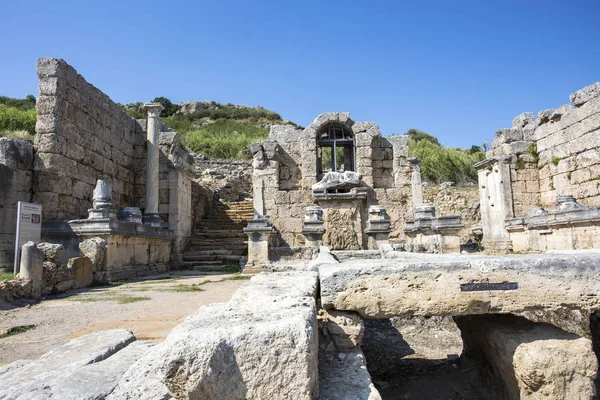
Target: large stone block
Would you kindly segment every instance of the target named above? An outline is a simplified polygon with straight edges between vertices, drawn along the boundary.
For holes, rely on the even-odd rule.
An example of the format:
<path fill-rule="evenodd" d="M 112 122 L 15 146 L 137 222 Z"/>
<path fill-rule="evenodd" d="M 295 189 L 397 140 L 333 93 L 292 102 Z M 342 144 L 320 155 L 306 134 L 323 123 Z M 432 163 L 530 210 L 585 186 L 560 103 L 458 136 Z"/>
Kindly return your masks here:
<path fill-rule="evenodd" d="M 594 395 L 594 378 L 598 367 L 591 341 L 547 324 L 534 324 L 522 318 L 505 315 L 498 316 L 478 316 L 458 317 L 456 321 L 462 333 L 464 345 L 463 355 L 470 357 L 483 358 L 503 384 L 508 399 L 592 399 Z"/>
<path fill-rule="evenodd" d="M 29 141 L 5 138 L 0 138 L 0 164 L 3 164 L 13 169 L 31 169 L 33 164 L 33 147 Z"/>
<path fill-rule="evenodd" d="M 596 82 L 596 83 L 581 89 L 571 95 L 570 98 L 571 101 L 575 106 L 580 107 L 587 102 L 592 99 L 600 96 L 600 82 Z"/>
<path fill-rule="evenodd" d="M 164 342 L 153 349 L 129 369 L 108 399 L 204 398 L 233 399 L 315 399 L 318 393 L 315 294 L 317 278 L 315 273 L 296 273 L 258 274 L 235 293 L 228 303 L 210 305 L 201 307 L 199 311 L 173 330 Z"/>
<path fill-rule="evenodd" d="M 95 333 L 75 339 L 45 354 L 38 359 L 29 361 L 17 361 L 0 369 L 0 379 L 2 383 L 0 390 L 0 399 L 46 399 L 50 398 L 73 399 L 96 399 L 103 398 L 110 393 L 129 366 L 144 354 L 152 345 L 146 341 L 129 344 L 136 340 L 131 332 L 123 329 L 116 329 Z"/>
<path fill-rule="evenodd" d="M 348 311 L 356 311 L 364 317 L 377 318 L 411 315 L 456 315 L 510 313 L 522 316 L 536 322 L 547 322 L 584 337 L 589 337 L 589 315 L 600 306 L 600 301 L 594 296 L 587 295 L 599 292 L 597 253 L 585 252 L 570 254 L 520 255 L 507 257 L 411 254 L 390 252 L 385 255 L 396 259 L 349 261 L 334 265 L 324 265 L 319 268 L 322 304 L 324 308 Z M 465 284 L 474 283 L 494 283 L 513 282 L 513 289 L 495 290 L 492 297 L 489 291 L 470 291 Z"/>

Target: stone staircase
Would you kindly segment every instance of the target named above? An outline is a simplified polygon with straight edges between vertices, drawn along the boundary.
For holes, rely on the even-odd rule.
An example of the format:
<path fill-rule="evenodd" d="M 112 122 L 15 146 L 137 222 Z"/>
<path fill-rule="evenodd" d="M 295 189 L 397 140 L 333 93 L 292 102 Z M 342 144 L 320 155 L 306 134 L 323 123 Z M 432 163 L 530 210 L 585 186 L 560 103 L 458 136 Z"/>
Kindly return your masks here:
<path fill-rule="evenodd" d="M 184 254 L 182 268 L 187 269 L 192 269 L 205 272 L 219 272 L 232 271 L 239 267 L 241 257 L 247 254 L 247 235 L 242 231 L 248 220 L 253 218 L 253 205 L 252 200 L 228 203 L 215 202 L 207 218 L 203 220 L 198 228 L 193 234 L 189 247 Z"/>

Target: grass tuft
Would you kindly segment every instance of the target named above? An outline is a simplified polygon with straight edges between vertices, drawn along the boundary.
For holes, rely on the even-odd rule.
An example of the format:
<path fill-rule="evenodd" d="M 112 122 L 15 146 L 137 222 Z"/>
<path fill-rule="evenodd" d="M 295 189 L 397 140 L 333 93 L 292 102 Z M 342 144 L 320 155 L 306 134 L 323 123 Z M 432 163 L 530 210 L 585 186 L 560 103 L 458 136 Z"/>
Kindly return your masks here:
<path fill-rule="evenodd" d="M 33 324 L 31 325 L 25 325 L 13 327 L 8 329 L 4 331 L 0 331 L 0 339 L 26 332 L 37 327 Z"/>
<path fill-rule="evenodd" d="M 0 281 L 4 281 L 11 280 L 15 279 L 15 274 L 10 272 L 0 272 Z"/>

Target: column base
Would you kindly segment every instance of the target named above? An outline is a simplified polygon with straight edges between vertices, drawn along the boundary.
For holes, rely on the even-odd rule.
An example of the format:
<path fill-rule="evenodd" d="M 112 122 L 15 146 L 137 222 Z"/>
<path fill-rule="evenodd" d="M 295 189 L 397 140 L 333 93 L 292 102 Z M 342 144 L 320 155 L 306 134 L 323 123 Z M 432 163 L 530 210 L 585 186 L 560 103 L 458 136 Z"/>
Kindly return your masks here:
<path fill-rule="evenodd" d="M 163 227 L 164 222 L 160 216 L 158 215 L 160 214 L 156 214 L 152 213 L 154 214 L 145 214 L 142 218 L 142 220 L 143 224 L 148 225 L 155 227 Z"/>

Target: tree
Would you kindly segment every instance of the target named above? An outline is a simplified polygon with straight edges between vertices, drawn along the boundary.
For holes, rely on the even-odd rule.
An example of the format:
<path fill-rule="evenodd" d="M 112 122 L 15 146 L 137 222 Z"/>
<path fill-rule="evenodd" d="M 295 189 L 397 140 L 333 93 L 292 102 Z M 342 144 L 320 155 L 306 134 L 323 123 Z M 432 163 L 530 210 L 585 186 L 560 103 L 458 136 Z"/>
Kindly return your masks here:
<path fill-rule="evenodd" d="M 430 142 L 435 145 L 440 146 L 442 146 L 441 145 L 437 139 L 433 136 L 425 132 L 421 131 L 417 129 L 409 129 L 406 133 L 410 138 L 411 139 L 418 143 L 419 142 L 423 140 L 429 141 Z"/>
<path fill-rule="evenodd" d="M 160 96 L 162 97 L 156 97 L 153 101 L 153 102 L 157 102 L 161 104 L 165 108 L 160 112 L 160 117 L 169 117 L 173 115 L 176 111 L 176 107 L 168 98 L 164 97 Z"/>

